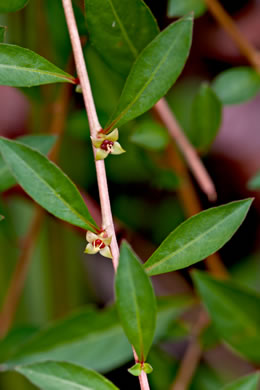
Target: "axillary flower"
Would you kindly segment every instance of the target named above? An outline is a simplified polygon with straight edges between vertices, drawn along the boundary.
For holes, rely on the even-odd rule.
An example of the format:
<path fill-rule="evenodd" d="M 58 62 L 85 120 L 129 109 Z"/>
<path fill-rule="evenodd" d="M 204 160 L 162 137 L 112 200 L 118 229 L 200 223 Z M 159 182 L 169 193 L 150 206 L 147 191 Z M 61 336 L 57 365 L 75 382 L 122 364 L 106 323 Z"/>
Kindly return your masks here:
<path fill-rule="evenodd" d="M 108 258 L 112 258 L 112 256 L 110 248 L 111 240 L 112 238 L 107 236 L 107 233 L 104 231 L 99 234 L 96 234 L 89 231 L 87 231 L 86 238 L 88 242 L 88 243 L 84 252 L 88 254 L 95 254 L 99 252 L 103 256 Z"/>
<path fill-rule="evenodd" d="M 107 134 L 100 132 L 99 131 L 96 138 L 92 137 L 91 136 L 92 143 L 96 149 L 96 160 L 102 160 L 106 158 L 110 153 L 116 155 L 118 155 L 124 153 L 125 151 L 121 146 L 119 142 L 117 142 L 118 138 L 119 138 L 118 129 L 114 129 L 111 133 Z"/>

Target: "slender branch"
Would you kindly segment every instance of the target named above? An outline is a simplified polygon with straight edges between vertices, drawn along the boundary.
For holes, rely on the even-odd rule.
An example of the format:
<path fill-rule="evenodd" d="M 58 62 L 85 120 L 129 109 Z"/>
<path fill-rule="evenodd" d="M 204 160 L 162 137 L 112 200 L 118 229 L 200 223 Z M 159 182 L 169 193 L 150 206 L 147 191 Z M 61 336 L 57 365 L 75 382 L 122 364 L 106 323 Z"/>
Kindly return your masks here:
<path fill-rule="evenodd" d="M 202 353 L 202 348 L 198 338 L 202 332 L 209 323 L 209 319 L 207 315 L 203 309 L 199 314 L 198 320 L 196 322 L 192 330 L 191 335 L 191 340 L 186 352 L 182 360 L 180 367 L 173 383 L 170 390 L 186 390 L 189 386 L 196 369 L 201 357 Z"/>
<path fill-rule="evenodd" d="M 209 175 L 197 154 L 195 150 L 186 137 L 183 132 L 169 107 L 165 98 L 162 98 L 154 107 L 162 122 L 166 127 L 170 135 L 176 142 L 183 154 L 190 168 L 197 180 L 202 190 L 207 194 L 208 198 L 212 201 L 216 200 L 217 195 L 216 192 L 215 187 Z"/>
<path fill-rule="evenodd" d="M 24 240 L 23 247 L 20 257 L 19 257 L 8 288 L 0 316 L 0 338 L 4 337 L 10 328 L 13 321 L 16 310 L 24 285 L 26 278 L 31 256 L 32 250 L 38 235 L 44 214 L 42 209 L 37 207 L 34 217 L 29 230 Z"/>
<path fill-rule="evenodd" d="M 260 70 L 260 54 L 250 43 L 243 35 L 233 20 L 218 1 L 219 0 L 205 0 L 206 3 L 210 11 L 214 17 L 225 30 L 228 34 L 233 40 L 236 44 L 240 51 L 247 59 L 250 64 L 259 72 Z"/>
<path fill-rule="evenodd" d="M 71 41 L 78 77 L 80 81 L 85 105 L 87 113 L 91 135 L 96 138 L 96 133 L 102 129 L 98 119 L 92 93 L 83 53 L 79 35 L 73 10 L 71 0 L 62 0 L 66 19 Z M 115 233 L 110 203 L 107 180 L 104 160 L 95 161 L 97 178 L 99 193 L 102 217 L 102 226 L 107 232 L 109 236 L 112 236 L 111 249 L 113 260 L 113 264 L 115 269 L 117 268 L 119 256 L 119 251 Z M 95 148 L 93 148 L 94 157 L 96 153 Z"/>
<path fill-rule="evenodd" d="M 81 45 L 80 39 L 74 14 L 71 0 L 62 0 L 66 20 L 70 36 L 77 72 L 82 90 L 85 105 L 89 122 L 90 132 L 92 137 L 96 138 L 97 132 L 101 130 L 101 127 L 97 115 L 86 66 Z M 119 256 L 119 250 L 114 227 L 110 203 L 104 160 L 95 160 L 96 170 L 99 192 L 102 217 L 102 227 L 106 230 L 108 234 L 112 236 L 111 248 L 113 265 L 116 272 L 118 266 Z M 146 373 L 143 370 L 139 378 L 141 390 L 148 390 L 150 389 Z M 136 362 L 138 362 L 138 358 L 134 352 Z M 95 149 L 93 146 L 94 158 L 95 156 Z"/>

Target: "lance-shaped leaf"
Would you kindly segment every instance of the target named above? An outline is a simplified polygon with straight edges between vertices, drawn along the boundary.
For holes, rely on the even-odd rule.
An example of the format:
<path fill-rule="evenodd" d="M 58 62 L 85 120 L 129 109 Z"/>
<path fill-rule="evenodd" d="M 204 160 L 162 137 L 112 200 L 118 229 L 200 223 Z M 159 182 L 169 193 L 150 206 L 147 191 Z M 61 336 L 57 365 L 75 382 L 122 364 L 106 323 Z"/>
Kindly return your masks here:
<path fill-rule="evenodd" d="M 260 188 L 260 170 L 256 175 L 252 177 L 248 183 L 248 188 L 251 190 L 259 190 Z"/>
<path fill-rule="evenodd" d="M 66 390 L 114 390 L 118 389 L 114 384 L 95 371 L 67 362 L 63 362 L 47 361 L 48 362 L 37 363 L 26 366 L 17 367 L 16 370 L 30 380 L 36 386 L 43 390 L 55 390 L 59 389 Z"/>
<path fill-rule="evenodd" d="M 140 362 L 144 362 L 152 344 L 155 331 L 156 319 L 156 301 L 152 285 L 150 280 L 136 256 L 126 242 L 123 242 L 120 252 L 119 266 L 116 275 L 115 285 L 116 297 L 116 302 L 122 326 L 130 342 L 134 347 Z"/>
<path fill-rule="evenodd" d="M 207 274 L 202 272 L 193 272 L 193 279 L 204 304 L 205 304 L 217 332 L 221 338 L 240 354 L 252 361 L 258 363 L 260 362 L 260 314 L 259 310 L 260 304 L 260 296 L 252 291 L 238 285 L 233 282 L 216 280 Z"/>
<path fill-rule="evenodd" d="M 191 12 L 193 12 L 195 17 L 201 16 L 206 10 L 206 3 L 202 0 L 169 0 L 168 3 L 168 17 L 177 17 L 184 16 Z"/>
<path fill-rule="evenodd" d="M 187 267 L 205 258 L 218 250 L 229 240 L 239 227 L 244 219 L 252 202 L 252 199 L 246 199 L 241 201 L 232 202 L 222 206 L 211 208 L 196 215 L 188 219 L 179 226 L 169 235 L 152 255 L 144 265 L 149 275 L 154 275 L 173 271 Z"/>
<path fill-rule="evenodd" d="M 159 32 L 157 24 L 150 10 L 142 0 L 131 0 L 131 3 L 127 0 L 85 0 L 86 17 L 88 30 L 91 42 L 96 49 L 107 63 L 114 69 L 123 75 L 127 76 L 132 65 L 138 55 Z"/>
<path fill-rule="evenodd" d="M 28 87 L 51 83 L 66 82 L 75 83 L 75 78 L 60 69 L 44 58 L 30 50 L 14 45 L 0 43 L 0 85 L 6 85 L 16 87 Z"/>
<path fill-rule="evenodd" d="M 195 97 L 193 101 L 191 117 L 191 128 L 190 135 L 193 145 L 200 149 L 204 150 L 208 148 L 214 140 L 217 134 L 221 121 L 221 115 L 222 107 L 221 103 L 216 95 L 209 85 L 204 82 Z"/>
<path fill-rule="evenodd" d="M 0 43 L 4 42 L 5 37 L 6 27 L 4 26 L 0 26 Z"/>
<path fill-rule="evenodd" d="M 15 366 L 50 360 L 67 361 L 103 372 L 109 371 L 131 360 L 133 355 L 132 350 L 119 321 L 115 307 L 102 311 L 98 311 L 92 308 L 86 308 L 63 319 L 55 322 L 42 329 L 37 332 L 24 342 L 20 342 L 18 338 L 14 339 L 12 332 L 1 342 L 0 347 L 1 351 L 0 358 L 0 362 L 6 364 L 1 364 L 1 368 L 11 369 Z M 180 296 L 176 297 L 159 298 L 158 303 L 158 311 L 155 336 L 154 340 L 157 341 L 165 337 L 170 324 L 180 316 L 186 309 L 190 307 L 193 302 L 190 296 Z"/>
<path fill-rule="evenodd" d="M 258 389 L 260 374 L 258 373 L 254 373 L 249 375 L 248 375 L 241 378 L 223 387 L 222 390 L 256 390 Z"/>
<path fill-rule="evenodd" d="M 17 11 L 25 7 L 28 2 L 28 0 L 0 0 L 0 13 L 4 13 L 13 12 Z"/>
<path fill-rule="evenodd" d="M 57 166 L 36 150 L 20 143 L 0 137 L 0 151 L 6 163 L 19 184 L 35 201 L 48 211 L 57 217 L 72 224 L 87 230 L 96 231 L 96 224 L 89 212 L 77 188 L 63 172 Z"/>
<path fill-rule="evenodd" d="M 190 50 L 192 34 L 192 29 L 193 21 L 191 15 L 172 24 L 159 34 L 141 53 L 134 64 L 127 79 L 117 108 L 108 125 L 109 128 L 119 126 L 149 110 L 160 98 L 164 96 L 179 76 L 184 66 Z"/>
<path fill-rule="evenodd" d="M 48 153 L 53 145 L 57 137 L 50 135 L 35 135 L 31 136 L 22 136 L 16 140 L 24 144 L 32 147 L 44 154 Z M 0 192 L 5 191 L 10 188 L 16 184 L 16 180 L 0 154 Z"/>
<path fill-rule="evenodd" d="M 230 104 L 236 104 L 244 102 L 252 98 L 257 94 L 260 89 L 260 76 L 258 72 L 253 69 L 249 67 L 238 67 L 229 69 L 221 73 L 217 76 L 213 82 L 212 87 L 222 103 L 227 105 Z"/>

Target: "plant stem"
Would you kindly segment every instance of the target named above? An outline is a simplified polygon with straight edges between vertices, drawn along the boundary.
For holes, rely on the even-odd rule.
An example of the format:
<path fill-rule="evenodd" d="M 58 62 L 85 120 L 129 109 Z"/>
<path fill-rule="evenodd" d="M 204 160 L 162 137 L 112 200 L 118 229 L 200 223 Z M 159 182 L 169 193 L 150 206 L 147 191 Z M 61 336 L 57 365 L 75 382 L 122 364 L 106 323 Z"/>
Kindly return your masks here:
<path fill-rule="evenodd" d="M 166 99 L 162 98 L 154 107 L 162 122 L 168 130 L 169 134 L 176 142 L 185 157 L 186 161 L 197 180 L 201 188 L 207 195 L 210 201 L 216 201 L 217 196 L 214 184 L 205 168 L 192 145 L 190 143 L 184 134 L 167 103 Z"/>
<path fill-rule="evenodd" d="M 81 85 L 83 96 L 88 118 L 91 136 L 96 138 L 97 132 L 101 130 L 101 127 L 97 115 L 86 66 L 80 40 L 71 0 L 62 0 L 63 6 L 71 41 L 78 77 Z M 107 231 L 108 235 L 112 236 L 111 248 L 113 265 L 116 272 L 118 266 L 119 256 L 119 250 L 114 227 L 110 203 L 104 160 L 95 161 L 97 178 L 102 216 L 102 227 Z M 146 373 L 142 371 L 139 379 L 141 390 L 150 390 Z M 95 158 L 95 149 L 93 146 L 94 156 Z M 135 361 L 137 358 L 135 353 Z"/>
<path fill-rule="evenodd" d="M 97 132 L 101 130 L 101 126 L 98 119 L 94 102 L 83 53 L 79 35 L 73 10 L 71 0 L 62 0 L 66 19 L 71 41 L 74 57 L 77 73 L 82 90 L 85 106 L 87 113 L 91 136 L 96 138 Z M 114 268 L 117 268 L 119 256 L 119 251 L 115 233 L 110 203 L 107 180 L 104 160 L 95 161 L 97 178 L 99 193 L 102 217 L 102 228 L 107 231 L 108 235 L 112 237 L 111 248 Z M 96 153 L 95 149 L 93 146 L 94 157 Z"/>
<path fill-rule="evenodd" d="M 30 263 L 31 253 L 39 232 L 41 225 L 44 213 L 42 209 L 37 207 L 34 217 L 29 230 L 24 240 L 23 247 L 20 257 L 19 257 L 9 285 L 0 315 L 0 338 L 3 338 L 7 333 L 13 321 L 17 306 L 23 289 L 27 274 L 28 268 Z"/>
<path fill-rule="evenodd" d="M 236 24 L 223 7 L 217 0 L 205 0 L 206 3 L 210 11 L 214 17 L 225 30 L 228 34 L 233 40 L 236 44 L 240 51 L 247 59 L 250 64 L 259 72 L 260 70 L 260 54 L 250 43 L 243 35 L 238 28 Z"/>

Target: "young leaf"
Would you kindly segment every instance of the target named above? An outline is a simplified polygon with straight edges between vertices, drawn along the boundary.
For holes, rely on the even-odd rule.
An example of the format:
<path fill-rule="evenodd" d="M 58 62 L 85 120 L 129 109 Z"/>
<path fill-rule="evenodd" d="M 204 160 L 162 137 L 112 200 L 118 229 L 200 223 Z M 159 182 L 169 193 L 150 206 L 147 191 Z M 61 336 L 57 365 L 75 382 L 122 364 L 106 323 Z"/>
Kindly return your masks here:
<path fill-rule="evenodd" d="M 20 137 L 16 140 L 24 144 L 32 147 L 44 154 L 48 153 L 52 147 L 57 137 L 50 135 L 34 135 L 32 136 L 26 136 Z M 16 181 L 1 155 L 0 156 L 0 192 L 5 191 L 15 185 Z"/>
<path fill-rule="evenodd" d="M 135 365 L 128 369 L 128 372 L 134 376 L 138 376 L 141 375 L 142 370 L 141 365 L 141 363 L 136 363 Z"/>
<path fill-rule="evenodd" d="M 25 7 L 28 2 L 28 0 L 0 0 L 0 13 L 4 13 L 13 12 L 17 11 Z"/>
<path fill-rule="evenodd" d="M 134 64 L 127 79 L 117 108 L 108 126 L 110 128 L 120 126 L 150 109 L 160 98 L 164 96 L 179 76 L 184 66 L 190 50 L 192 34 L 192 27 L 193 23 L 191 15 L 172 24 L 159 34 L 141 53 Z"/>
<path fill-rule="evenodd" d="M 254 176 L 253 176 L 248 183 L 248 188 L 251 190 L 259 190 L 260 188 L 260 171 Z"/>
<path fill-rule="evenodd" d="M 205 83 L 204 82 L 195 97 L 193 101 L 191 117 L 191 131 L 190 135 L 193 145 L 198 148 L 202 150 L 206 149 L 210 146 L 217 134 L 221 121 L 221 114 L 222 106 L 218 98 L 210 87 L 210 86 Z"/>
<path fill-rule="evenodd" d="M 6 85 L 16 87 L 29 87 L 44 84 L 63 82 L 75 83 L 74 77 L 66 73 L 54 65 L 44 58 L 30 50 L 14 45 L 0 43 L 0 85 Z"/>
<path fill-rule="evenodd" d="M 202 15 L 206 10 L 206 5 L 204 1 L 202 0 L 169 0 L 168 3 L 168 17 L 179 17 L 187 15 L 189 13 L 193 12 L 195 17 L 198 17 Z"/>
<path fill-rule="evenodd" d="M 17 142 L 0 137 L 0 151 L 6 163 L 19 184 L 35 201 L 48 211 L 57 217 L 72 224 L 87 230 L 95 231 L 97 226 L 90 214 L 79 192 L 75 186 L 70 180 L 57 166 L 36 150 Z"/>
<path fill-rule="evenodd" d="M 30 380 L 35 385 L 44 390 L 54 390 L 58 389 L 67 390 L 77 390 L 75 389 L 84 390 L 114 390 L 119 389 L 104 377 L 98 373 L 92 370 L 66 362 L 47 361 L 47 362 L 38 363 L 26 366 L 17 367 L 16 370 Z"/>
<path fill-rule="evenodd" d="M 4 26 L 0 26 L 0 43 L 4 42 L 5 37 L 6 27 Z"/>
<path fill-rule="evenodd" d="M 169 235 L 152 255 L 144 265 L 149 276 L 178 270 L 187 267 L 205 258 L 218 250 L 232 237 L 243 221 L 252 202 L 252 198 L 240 201 L 232 202 L 222 206 L 211 208 L 196 215 L 188 219 L 179 226 Z"/>
<path fill-rule="evenodd" d="M 222 390 L 256 390 L 258 389 L 260 374 L 258 373 L 255 373 L 248 375 L 241 378 L 225 386 L 224 386 Z"/>
<path fill-rule="evenodd" d="M 119 315 L 124 331 L 130 342 L 134 347 L 140 362 L 144 362 L 146 358 L 153 341 L 155 331 L 156 319 L 156 301 L 152 285 L 140 262 L 126 242 L 123 242 L 120 252 L 120 256 L 118 269 L 116 275 L 115 283 L 116 301 Z"/>
<path fill-rule="evenodd" d="M 204 272 L 193 272 L 193 279 L 201 297 L 209 313 L 217 332 L 222 339 L 226 342 L 235 350 L 253 362 L 260 363 L 260 314 L 259 310 L 260 302 L 260 296 L 249 290 L 230 281 L 220 281 L 213 278 Z"/>
<path fill-rule="evenodd" d="M 87 25 L 91 42 L 103 58 L 111 67 L 125 76 L 127 76 L 132 65 L 138 55 L 142 50 L 159 32 L 157 24 L 150 10 L 142 0 L 131 0 L 131 3 L 127 0 L 85 0 L 86 15 Z"/>
<path fill-rule="evenodd" d="M 219 98 L 222 103 L 226 105 L 231 104 L 236 104 L 244 102 L 252 98 L 257 94 L 260 89 L 260 74 L 253 69 L 249 67 L 238 67 L 229 69 L 221 73 L 217 76 L 213 82 L 212 87 L 216 94 Z"/>
<path fill-rule="evenodd" d="M 147 119 L 138 124 L 130 138 L 132 142 L 148 150 L 155 150 L 157 151 L 164 150 L 169 142 L 169 136 L 165 128 L 156 122 L 152 120 Z"/>

